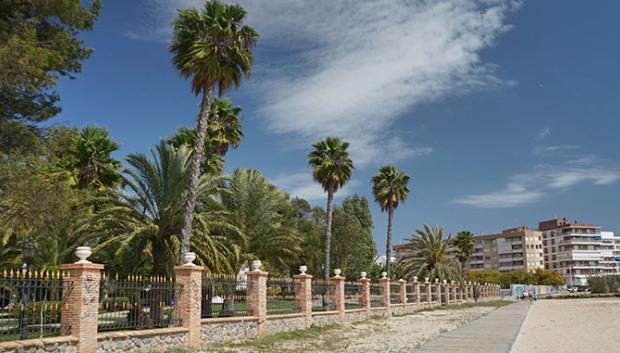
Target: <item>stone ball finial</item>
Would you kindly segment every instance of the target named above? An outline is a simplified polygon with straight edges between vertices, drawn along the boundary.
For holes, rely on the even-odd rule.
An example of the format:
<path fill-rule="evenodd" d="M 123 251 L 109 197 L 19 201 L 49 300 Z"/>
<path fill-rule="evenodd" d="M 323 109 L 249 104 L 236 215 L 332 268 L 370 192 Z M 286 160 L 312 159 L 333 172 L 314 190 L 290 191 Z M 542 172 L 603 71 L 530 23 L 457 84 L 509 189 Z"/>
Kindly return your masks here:
<path fill-rule="evenodd" d="M 382 279 L 386 279 L 387 277 L 387 272 L 382 272 Z"/>
<path fill-rule="evenodd" d="M 86 246 L 81 246 L 76 248 L 75 255 L 80 259 L 75 263 L 80 264 L 85 264 L 92 263 L 86 259 L 92 254 L 92 251 L 90 247 Z"/>
<path fill-rule="evenodd" d="M 338 269 L 334 269 L 335 278 L 336 277 L 340 277 L 341 271 L 341 269 L 337 268 Z"/>
<path fill-rule="evenodd" d="M 413 280 L 414 283 L 418 281 L 418 277 L 416 275 L 415 277 L 414 275 Z"/>

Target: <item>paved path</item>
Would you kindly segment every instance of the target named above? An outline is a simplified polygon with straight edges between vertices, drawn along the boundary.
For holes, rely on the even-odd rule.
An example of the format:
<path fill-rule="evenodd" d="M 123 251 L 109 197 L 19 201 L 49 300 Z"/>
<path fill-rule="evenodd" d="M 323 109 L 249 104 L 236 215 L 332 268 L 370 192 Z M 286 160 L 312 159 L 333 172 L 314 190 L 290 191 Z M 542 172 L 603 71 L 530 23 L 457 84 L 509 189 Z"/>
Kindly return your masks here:
<path fill-rule="evenodd" d="M 498 308 L 487 315 L 452 331 L 440 335 L 415 350 L 416 353 L 443 353 L 447 352 L 456 353 L 508 353 L 519 331 L 523 321 L 527 315 L 530 305 L 528 302 L 521 302 Z"/>

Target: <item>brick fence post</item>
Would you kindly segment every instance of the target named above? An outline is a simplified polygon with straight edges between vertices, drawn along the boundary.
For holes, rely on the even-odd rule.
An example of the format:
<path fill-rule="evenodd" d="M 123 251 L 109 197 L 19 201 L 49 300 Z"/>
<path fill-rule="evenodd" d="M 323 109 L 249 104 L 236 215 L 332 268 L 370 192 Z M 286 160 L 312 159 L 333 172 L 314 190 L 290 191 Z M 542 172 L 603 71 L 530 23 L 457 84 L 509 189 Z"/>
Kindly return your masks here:
<path fill-rule="evenodd" d="M 204 267 L 196 265 L 192 263 L 193 259 L 188 258 L 185 264 L 174 267 L 175 277 L 175 283 L 178 287 L 179 291 L 176 300 L 175 314 L 180 326 L 188 329 L 187 340 L 187 346 L 193 348 L 200 347 L 202 343 L 201 310 L 202 275 Z M 188 256 L 193 257 L 193 253 L 188 253 Z"/>
<path fill-rule="evenodd" d="M 74 264 L 62 264 L 59 269 L 65 274 L 63 277 L 64 286 L 62 310 L 61 317 L 61 335 L 74 336 L 78 340 L 76 349 L 78 353 L 97 353 L 97 347 L 98 315 L 100 280 L 104 265 L 92 263 L 86 259 L 91 253 L 90 248 L 84 247 L 78 247 L 75 254 L 81 259 Z"/>
<path fill-rule="evenodd" d="M 439 304 L 440 305 L 442 304 L 441 299 L 442 294 L 441 285 L 438 278 L 436 278 L 435 281 L 436 291 L 436 295 L 437 301 Z"/>
<path fill-rule="evenodd" d="M 383 278 L 379 279 L 379 282 L 381 287 L 381 291 L 382 305 L 387 308 L 391 307 L 390 306 L 390 279 L 386 277 L 388 273 L 384 272 L 383 273 Z"/>
<path fill-rule="evenodd" d="M 249 290 L 248 295 L 248 314 L 257 318 L 257 334 L 261 336 L 265 335 L 267 330 L 266 323 L 267 312 L 266 308 L 267 304 L 266 283 L 268 272 L 260 270 L 261 262 L 256 260 L 252 262 L 252 271 L 247 272 L 248 288 Z"/>
<path fill-rule="evenodd" d="M 400 295 L 401 303 L 406 304 L 408 300 L 407 295 L 407 282 L 403 279 L 399 279 L 400 287 Z"/>
<path fill-rule="evenodd" d="M 312 275 L 306 274 L 307 268 L 306 266 L 300 266 L 301 273 L 293 276 L 294 281 L 297 283 L 295 297 L 296 305 L 299 312 L 303 314 L 306 327 L 310 327 L 313 323 L 312 318 L 312 291 L 311 289 Z"/>
<path fill-rule="evenodd" d="M 457 288 L 458 292 L 458 299 L 460 303 L 463 303 L 465 301 L 464 298 L 464 283 L 462 282 L 458 282 Z"/>
<path fill-rule="evenodd" d="M 340 276 L 340 269 L 335 269 L 335 276 L 330 279 L 330 283 L 334 285 L 333 301 L 335 305 L 335 309 L 339 312 L 339 316 L 340 320 L 344 322 L 345 318 L 345 278 Z"/>
<path fill-rule="evenodd" d="M 362 272 L 362 277 L 359 281 L 361 284 L 361 294 L 360 298 L 361 302 L 361 308 L 364 309 L 368 316 L 369 314 L 370 316 L 370 310 L 371 306 L 370 299 L 370 279 L 366 278 L 366 272 Z"/>
<path fill-rule="evenodd" d="M 473 302 L 474 300 L 474 286 L 472 282 L 470 280 L 468 284 L 469 294 L 469 300 Z"/>
<path fill-rule="evenodd" d="M 416 276 L 414 276 L 413 279 L 413 283 L 415 300 L 415 304 L 419 307 L 420 303 L 420 286 Z"/>

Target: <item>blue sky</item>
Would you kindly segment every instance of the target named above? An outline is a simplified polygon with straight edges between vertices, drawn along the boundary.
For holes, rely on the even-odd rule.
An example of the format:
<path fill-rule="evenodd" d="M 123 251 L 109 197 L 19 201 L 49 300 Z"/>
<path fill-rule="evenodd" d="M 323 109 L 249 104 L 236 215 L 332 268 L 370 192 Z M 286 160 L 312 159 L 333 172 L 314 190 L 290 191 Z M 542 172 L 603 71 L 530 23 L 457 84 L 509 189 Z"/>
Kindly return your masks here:
<path fill-rule="evenodd" d="M 492 232 L 518 225 L 535 226 L 539 220 L 565 216 L 620 231 L 620 154 L 620 103 L 617 92 L 620 56 L 618 2 L 550 1 L 363 1 L 242 0 L 249 12 L 248 22 L 260 32 L 253 75 L 241 88 L 228 94 L 243 110 L 244 138 L 240 147 L 227 155 L 227 172 L 239 167 L 258 168 L 277 185 L 322 207 L 325 198 L 319 186 L 313 183 L 305 160 L 312 141 L 328 135 L 339 135 L 351 142 L 351 152 L 357 167 L 348 186 L 337 194 L 338 201 L 354 192 L 370 197 L 370 179 L 382 164 L 395 163 L 412 177 L 410 198 L 396 211 L 395 242 L 402 241 L 423 224 L 441 224 L 449 231 Z M 168 45 L 174 8 L 200 5 L 196 0 L 106 1 L 96 29 L 83 37 L 95 51 L 76 80 L 63 80 L 59 88 L 63 112 L 53 122 L 79 125 L 104 125 L 122 146 L 119 157 L 135 152 L 143 152 L 181 125 L 192 125 L 199 101 L 171 66 Z M 386 217 L 373 203 L 374 235 L 380 249 L 384 248 Z"/>

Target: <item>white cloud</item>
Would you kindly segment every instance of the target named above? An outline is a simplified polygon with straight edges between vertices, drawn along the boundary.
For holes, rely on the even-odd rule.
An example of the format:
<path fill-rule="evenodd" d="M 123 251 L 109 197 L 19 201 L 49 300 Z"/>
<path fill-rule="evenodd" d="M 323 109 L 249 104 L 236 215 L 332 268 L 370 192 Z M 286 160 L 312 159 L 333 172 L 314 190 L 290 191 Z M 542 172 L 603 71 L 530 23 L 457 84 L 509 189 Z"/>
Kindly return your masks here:
<path fill-rule="evenodd" d="M 297 173 L 277 176 L 276 178 L 272 179 L 272 183 L 287 192 L 292 196 L 296 196 L 310 201 L 314 201 L 326 198 L 326 194 L 323 190 L 320 184 L 313 181 L 311 171 L 303 171 Z M 352 194 L 354 188 L 360 185 L 360 182 L 356 180 L 351 180 L 341 189 L 335 194 L 335 198 L 345 197 Z"/>
<path fill-rule="evenodd" d="M 496 208 L 501 207 L 515 207 L 528 205 L 541 199 L 549 192 L 559 189 L 566 189 L 582 183 L 589 183 L 593 185 L 605 185 L 613 183 L 620 179 L 620 167 L 612 165 L 607 165 L 602 161 L 594 156 L 587 156 L 590 158 L 582 158 L 570 160 L 563 164 L 538 164 L 530 172 L 513 175 L 504 189 L 485 193 L 469 195 L 453 200 L 453 202 L 478 207 Z"/>
<path fill-rule="evenodd" d="M 292 0 L 274 0 L 268 1 L 240 0 L 249 12 L 248 22 L 261 33 L 261 50 L 272 51 L 277 55 L 269 55 L 270 62 L 257 62 L 254 78 L 250 84 L 259 100 L 259 113 L 271 131 L 290 137 L 304 148 L 316 139 L 331 135 L 338 135 L 350 141 L 352 157 L 360 168 L 389 156 L 393 159 L 410 158 L 420 154 L 418 150 L 402 141 L 400 132 L 392 129 L 399 118 L 412 118 L 411 109 L 419 104 L 473 89 L 502 83 L 494 75 L 493 66 L 482 62 L 478 53 L 493 44 L 499 34 L 510 28 L 505 24 L 507 15 L 519 2 L 507 0 L 472 1 L 462 0 L 424 1 Z M 168 28 L 175 8 L 201 5 L 199 0 L 152 1 L 158 9 L 158 28 L 152 28 L 151 22 L 131 35 L 140 38 L 147 32 L 161 36 Z"/>
<path fill-rule="evenodd" d="M 542 139 L 551 134 L 551 129 L 549 128 L 545 128 L 537 134 L 537 139 Z"/>

